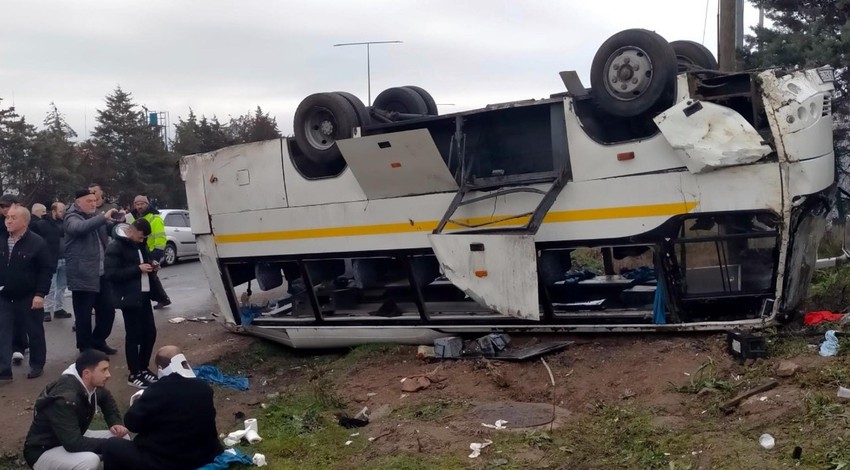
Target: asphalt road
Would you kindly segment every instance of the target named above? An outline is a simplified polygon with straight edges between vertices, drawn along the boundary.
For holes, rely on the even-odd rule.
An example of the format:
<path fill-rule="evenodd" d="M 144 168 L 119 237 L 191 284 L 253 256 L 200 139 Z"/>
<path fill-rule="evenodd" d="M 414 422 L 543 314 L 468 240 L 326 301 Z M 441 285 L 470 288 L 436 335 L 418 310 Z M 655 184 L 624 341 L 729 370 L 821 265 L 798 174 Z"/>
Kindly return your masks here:
<path fill-rule="evenodd" d="M 169 328 L 168 319 L 179 316 L 185 317 L 208 316 L 216 307 L 200 263 L 195 259 L 164 268 L 160 273 L 160 277 L 172 303 L 168 308 L 154 311 L 158 330 Z M 77 353 L 74 334 L 71 330 L 73 318 L 67 319 L 56 319 L 45 324 L 45 331 L 47 342 L 47 371 L 54 365 L 66 365 Z M 122 313 L 117 310 L 112 334 L 108 342 L 111 346 L 116 347 L 123 343 L 124 327 Z M 72 313 L 70 292 L 65 297 L 65 310 Z"/>

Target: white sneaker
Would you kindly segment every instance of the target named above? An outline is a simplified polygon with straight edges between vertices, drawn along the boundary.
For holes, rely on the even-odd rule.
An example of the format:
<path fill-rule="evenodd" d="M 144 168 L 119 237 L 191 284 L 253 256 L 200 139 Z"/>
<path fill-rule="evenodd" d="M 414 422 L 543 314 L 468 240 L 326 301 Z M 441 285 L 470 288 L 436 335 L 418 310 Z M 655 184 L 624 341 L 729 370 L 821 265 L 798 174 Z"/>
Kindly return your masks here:
<path fill-rule="evenodd" d="M 12 360 L 15 365 L 21 365 L 23 361 L 24 357 L 23 353 L 19 352 L 14 352 L 12 356 Z"/>

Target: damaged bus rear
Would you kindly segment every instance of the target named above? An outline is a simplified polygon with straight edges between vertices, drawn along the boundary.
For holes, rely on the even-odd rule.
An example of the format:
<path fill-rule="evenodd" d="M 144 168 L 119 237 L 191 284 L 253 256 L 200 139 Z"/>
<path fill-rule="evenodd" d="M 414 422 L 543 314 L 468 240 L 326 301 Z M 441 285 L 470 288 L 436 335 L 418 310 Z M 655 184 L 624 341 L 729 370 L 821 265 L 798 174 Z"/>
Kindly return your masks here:
<path fill-rule="evenodd" d="M 762 327 L 791 316 L 807 291 L 830 204 L 834 177 L 831 101 L 834 76 L 831 68 L 722 73 L 704 56 L 687 55 L 693 50 L 644 30 L 626 30 L 605 41 L 593 60 L 590 88 L 585 88 L 574 71 L 560 73 L 567 90 L 544 99 L 506 103 L 440 116 L 429 93 L 415 86 L 386 89 L 369 108 L 348 92 L 318 93 L 303 100 L 295 115 L 295 137 L 240 145 L 182 158 L 181 169 L 202 264 L 222 313 L 232 328 L 298 347 L 338 347 L 370 342 L 427 343 L 440 336 L 496 331 L 517 332 L 714 330 Z"/>

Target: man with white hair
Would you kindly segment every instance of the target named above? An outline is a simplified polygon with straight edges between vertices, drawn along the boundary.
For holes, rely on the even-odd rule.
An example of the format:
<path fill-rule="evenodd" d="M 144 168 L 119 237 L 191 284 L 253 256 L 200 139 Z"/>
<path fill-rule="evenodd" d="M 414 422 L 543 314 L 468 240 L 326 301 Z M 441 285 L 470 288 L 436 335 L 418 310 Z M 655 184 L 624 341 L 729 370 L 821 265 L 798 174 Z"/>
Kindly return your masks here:
<path fill-rule="evenodd" d="M 46 359 L 46 347 L 43 323 L 43 315 L 44 297 L 49 290 L 53 269 L 48 248 L 44 240 L 39 235 L 29 231 L 30 213 L 26 208 L 19 205 L 14 205 L 8 209 L 4 222 L 8 234 L 0 234 L 0 284 L 3 288 L 0 292 L 0 383 L 7 383 L 13 380 L 11 367 L 13 343 L 13 331 L 16 318 L 20 321 L 21 327 L 28 336 L 30 353 L 28 378 L 35 378 L 42 375 Z"/>

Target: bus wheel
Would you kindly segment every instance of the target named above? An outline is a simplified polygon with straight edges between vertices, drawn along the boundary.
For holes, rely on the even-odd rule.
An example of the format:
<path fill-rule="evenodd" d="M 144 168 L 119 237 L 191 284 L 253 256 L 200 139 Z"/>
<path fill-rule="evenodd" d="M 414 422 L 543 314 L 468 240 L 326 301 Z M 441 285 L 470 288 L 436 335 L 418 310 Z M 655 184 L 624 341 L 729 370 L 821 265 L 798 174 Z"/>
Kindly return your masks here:
<path fill-rule="evenodd" d="M 435 116 L 438 115 L 438 109 L 435 101 L 431 94 L 422 88 L 417 86 L 408 85 L 404 87 L 412 90 L 418 94 L 424 101 L 426 105 L 427 113 L 429 115 Z"/>
<path fill-rule="evenodd" d="M 669 43 L 662 37 L 654 32 L 641 29 L 629 29 L 617 33 L 604 42 L 594 57 L 591 69 L 591 82 L 593 94 L 597 103 L 602 110 L 615 116 L 624 117 L 631 117 L 668 108 L 675 102 L 677 64 L 675 52 Z"/>
<path fill-rule="evenodd" d="M 698 42 L 683 40 L 670 42 L 670 44 L 676 55 L 677 60 L 678 72 L 682 72 L 704 70 L 718 70 L 718 64 L 716 59 L 712 53 L 704 46 Z"/>
<path fill-rule="evenodd" d="M 424 115 L 428 114 L 428 107 L 422 96 L 413 89 L 409 87 L 394 87 L 383 91 L 376 97 L 373 103 L 373 107 L 389 112 L 396 112 L 406 114 L 417 114 Z"/>
<path fill-rule="evenodd" d="M 354 105 L 343 96 L 337 93 L 316 93 L 307 97 L 299 104 L 294 117 L 294 136 L 299 147 L 308 159 L 318 164 L 331 163 L 342 157 L 336 143 L 339 140 L 353 137 L 353 128 L 360 126 L 360 119 Z"/>

